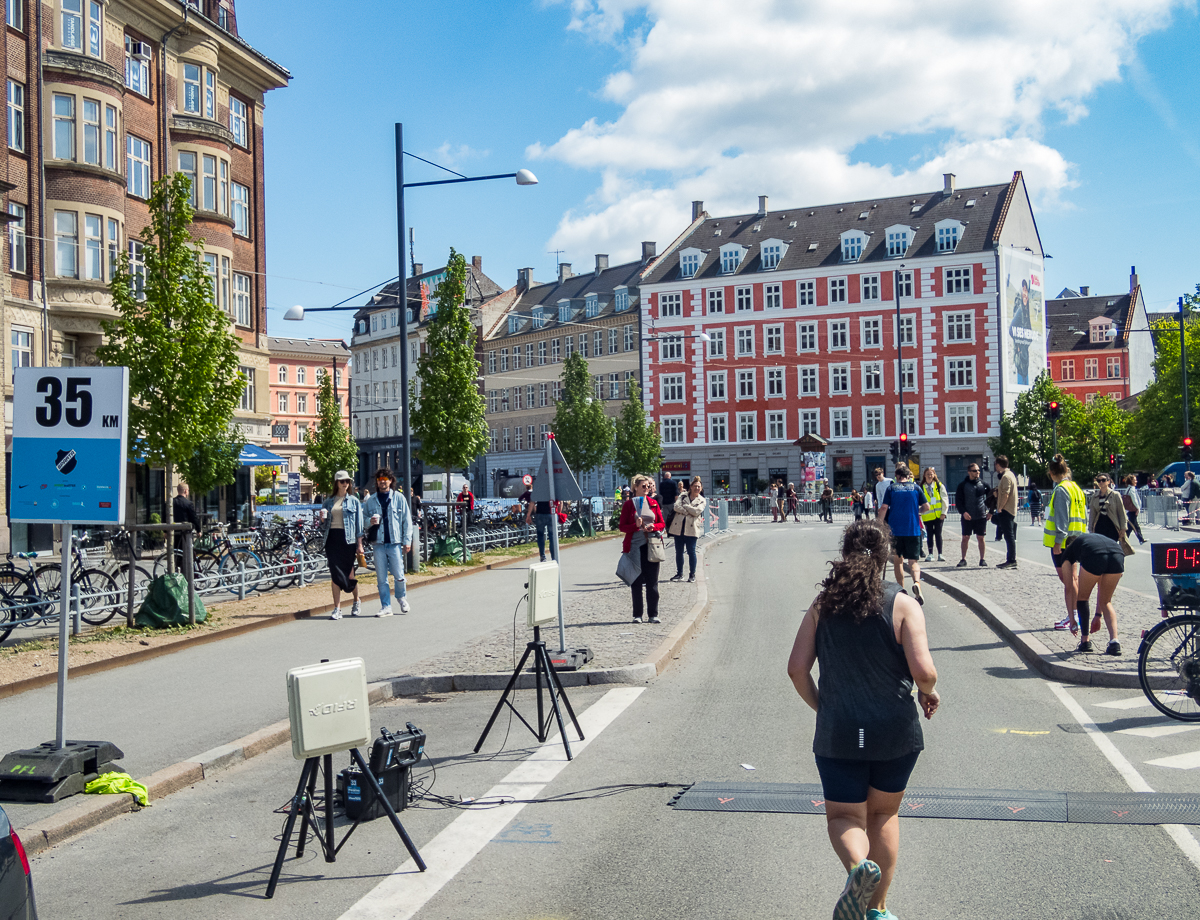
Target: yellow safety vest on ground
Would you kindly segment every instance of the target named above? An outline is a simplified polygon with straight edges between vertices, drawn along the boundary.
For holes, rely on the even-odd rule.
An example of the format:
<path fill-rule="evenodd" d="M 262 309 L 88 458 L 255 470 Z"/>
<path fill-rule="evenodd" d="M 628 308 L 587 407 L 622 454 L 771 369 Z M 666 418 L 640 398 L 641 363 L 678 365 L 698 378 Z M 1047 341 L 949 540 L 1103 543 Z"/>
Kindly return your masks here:
<path fill-rule="evenodd" d="M 1054 503 L 1061 490 L 1066 493 L 1069 507 L 1068 533 L 1075 532 L 1082 533 L 1086 532 L 1087 517 L 1086 498 L 1079 486 L 1069 479 L 1064 479 L 1053 490 L 1046 510 L 1043 545 L 1050 548 L 1059 543 L 1065 543 L 1065 534 L 1060 542 L 1054 519 Z"/>
<path fill-rule="evenodd" d="M 930 511 L 921 514 L 922 521 L 930 521 L 941 517 L 948 506 L 948 497 L 943 483 L 938 481 L 933 484 L 932 494 L 930 494 L 930 484 L 923 483 L 921 487 L 925 500 L 930 505 Z"/>

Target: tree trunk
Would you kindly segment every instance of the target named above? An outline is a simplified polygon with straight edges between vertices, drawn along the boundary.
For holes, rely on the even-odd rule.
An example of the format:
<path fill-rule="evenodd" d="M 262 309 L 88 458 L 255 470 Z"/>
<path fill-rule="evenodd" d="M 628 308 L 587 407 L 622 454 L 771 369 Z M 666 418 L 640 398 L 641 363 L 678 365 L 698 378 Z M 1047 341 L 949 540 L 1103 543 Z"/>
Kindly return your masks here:
<path fill-rule="evenodd" d="M 173 466 L 168 463 L 165 469 L 164 479 L 165 483 L 164 491 L 165 495 L 164 521 L 168 524 L 173 524 L 173 497 L 172 493 L 174 486 Z M 172 575 L 175 571 L 174 540 L 174 534 L 168 530 L 166 534 L 167 548 L 167 572 Z"/>

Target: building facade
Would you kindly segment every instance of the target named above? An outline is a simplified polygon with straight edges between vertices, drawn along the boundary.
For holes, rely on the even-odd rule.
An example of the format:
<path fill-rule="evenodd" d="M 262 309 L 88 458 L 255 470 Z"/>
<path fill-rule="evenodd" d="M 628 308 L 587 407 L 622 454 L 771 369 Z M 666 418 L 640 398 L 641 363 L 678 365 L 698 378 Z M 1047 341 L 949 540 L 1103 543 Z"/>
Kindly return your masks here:
<path fill-rule="evenodd" d="M 1119 401 L 1142 392 L 1153 376 L 1154 345 L 1138 275 L 1132 267 L 1129 293 L 1095 296 L 1085 286 L 1076 291 L 1067 289 L 1047 302 L 1048 340 L 1048 364 L 1052 379 L 1064 391 L 1089 404 L 1100 394 Z"/>
<path fill-rule="evenodd" d="M 915 463 L 935 466 L 944 480 L 957 485 L 968 464 L 987 455 L 986 439 L 998 433 L 1000 418 L 1045 364 L 1042 250 L 1022 176 L 1018 171 L 1010 183 L 959 190 L 949 173 L 942 191 L 822 206 L 770 211 L 763 196 L 755 213 L 713 218 L 695 202 L 692 223 L 646 276 L 642 288 L 643 353 L 647 410 L 659 423 L 666 458 L 676 472 L 699 474 L 716 490 L 750 493 L 776 479 L 816 486 L 822 478 L 842 492 L 868 481 L 874 466 L 891 467 L 889 445 L 905 427 Z M 809 433 L 828 442 L 823 454 L 803 453 L 798 440 Z"/>
<path fill-rule="evenodd" d="M 101 321 L 115 316 L 107 286 L 119 253 L 128 252 L 135 275 L 141 262 L 141 235 L 148 229 L 150 184 L 170 171 L 183 171 L 193 178 L 194 236 L 204 240 L 202 257 L 213 281 L 214 296 L 241 342 L 241 365 L 249 380 L 235 419 L 252 442 L 268 444 L 267 367 L 263 114 L 265 93 L 286 86 L 291 75 L 238 36 L 234 0 L 109 0 L 10 0 L 6 4 L 7 121 L 6 174 L 13 186 L 4 203 L 8 224 L 7 270 L 3 277 L 4 332 L 10 344 L 10 369 L 2 375 L 5 402 L 11 401 L 12 367 L 94 365 L 102 338 Z M 154 490 L 139 481 L 151 473 L 138 468 L 132 478 L 140 507 Z M 131 514 L 143 520 L 146 508 L 138 507 Z"/>
<path fill-rule="evenodd" d="M 294 339 L 269 336 L 270 359 L 269 372 L 269 400 L 272 413 L 270 450 L 288 460 L 286 470 L 279 471 L 282 478 L 286 472 L 300 472 L 308 435 L 318 422 L 318 394 L 325 374 L 333 373 L 334 392 L 338 399 L 344 425 L 350 426 L 350 349 L 343 339 Z M 301 501 L 311 501 L 315 493 L 313 483 L 301 474 Z"/>
<path fill-rule="evenodd" d="M 561 391 L 562 363 L 576 352 L 587 360 L 593 379 L 594 399 L 603 401 L 607 415 L 616 416 L 630 393 L 630 382 L 640 380 L 640 280 L 654 258 L 654 243 L 643 243 L 643 260 L 610 266 L 607 255 L 596 255 L 593 272 L 574 275 L 570 264 L 560 263 L 557 281 L 537 285 L 532 279 L 532 269 L 521 269 L 516 299 L 484 334 L 484 382 L 490 443 L 486 458 L 486 495 L 493 497 L 516 490 L 516 483 L 505 488 L 506 482 L 538 471 Z M 586 494 L 611 494 L 617 484 L 611 463 L 592 471 L 575 471 Z"/>

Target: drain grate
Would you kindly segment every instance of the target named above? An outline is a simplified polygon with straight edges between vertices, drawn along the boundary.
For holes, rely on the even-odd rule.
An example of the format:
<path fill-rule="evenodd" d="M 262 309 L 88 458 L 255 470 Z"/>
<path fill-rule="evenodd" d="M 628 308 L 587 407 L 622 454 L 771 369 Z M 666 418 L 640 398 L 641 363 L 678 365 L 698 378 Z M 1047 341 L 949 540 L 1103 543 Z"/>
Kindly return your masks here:
<path fill-rule="evenodd" d="M 900 809 L 901 816 L 969 820 L 993 820 L 1096 824 L 1200 824 L 1200 795 L 1161 793 L 1105 794 L 1027 790 L 932 789 L 915 787 L 908 789 Z M 802 784 L 697 782 L 670 802 L 676 809 L 698 811 L 824 814 L 824 800 L 820 784 Z"/>

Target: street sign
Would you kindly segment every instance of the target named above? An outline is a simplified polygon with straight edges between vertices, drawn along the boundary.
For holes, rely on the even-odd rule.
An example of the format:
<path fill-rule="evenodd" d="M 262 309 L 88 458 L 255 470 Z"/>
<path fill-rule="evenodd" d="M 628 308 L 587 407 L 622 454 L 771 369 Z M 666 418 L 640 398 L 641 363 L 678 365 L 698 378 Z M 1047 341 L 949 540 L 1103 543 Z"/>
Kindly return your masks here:
<path fill-rule="evenodd" d="M 522 483 L 527 487 L 531 486 L 533 482 L 533 478 L 530 474 L 525 474 L 522 478 Z"/>
<path fill-rule="evenodd" d="M 287 442 L 290 434 L 290 424 L 286 423 L 271 424 L 271 437 Z"/>
<path fill-rule="evenodd" d="M 300 486 L 301 476 L 299 472 L 289 472 L 287 475 L 287 499 L 288 503 L 293 504 L 300 502 Z"/>
<path fill-rule="evenodd" d="M 121 524 L 125 518 L 125 499 L 129 385 L 128 368 L 43 368 L 27 367 L 14 370 L 13 435 L 10 517 L 12 521 L 56 523 Z"/>
<path fill-rule="evenodd" d="M 554 478 L 553 497 L 550 491 L 550 477 L 547 473 L 547 460 L 544 454 L 537 475 L 533 483 L 533 501 L 571 501 L 583 499 L 582 491 L 567 464 L 555 440 L 550 440 L 548 453 L 553 456 Z"/>

